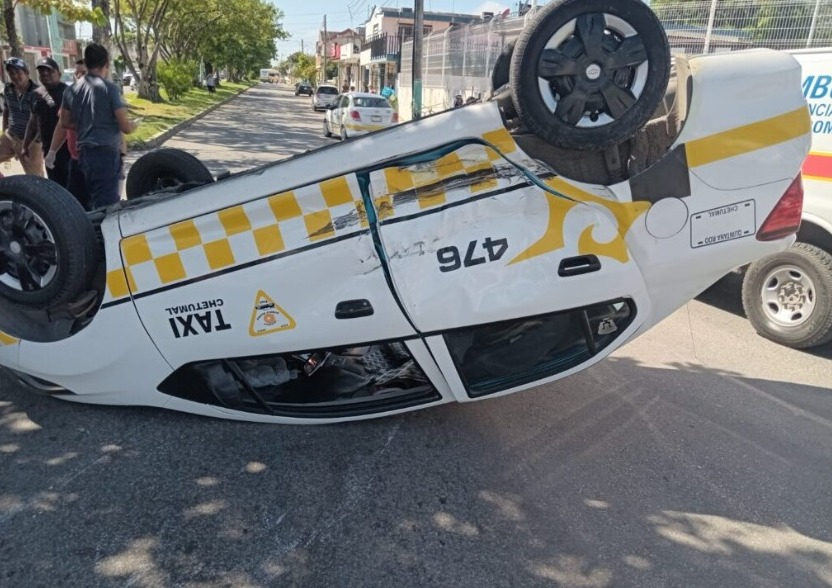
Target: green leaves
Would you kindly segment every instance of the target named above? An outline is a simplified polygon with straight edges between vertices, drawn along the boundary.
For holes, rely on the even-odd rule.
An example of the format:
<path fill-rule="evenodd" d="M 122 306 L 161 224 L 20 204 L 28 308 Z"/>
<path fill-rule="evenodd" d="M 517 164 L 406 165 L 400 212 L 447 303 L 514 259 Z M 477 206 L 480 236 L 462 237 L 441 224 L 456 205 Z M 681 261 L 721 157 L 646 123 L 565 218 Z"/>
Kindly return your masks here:
<path fill-rule="evenodd" d="M 158 80 L 160 84 L 165 90 L 171 101 L 175 102 L 192 87 L 194 80 L 197 78 L 198 68 L 197 64 L 192 61 L 171 60 L 170 62 L 160 64 L 157 68 Z"/>
<path fill-rule="evenodd" d="M 44 14 L 48 14 L 53 10 L 60 12 L 70 20 L 77 21 L 91 22 L 95 24 L 102 25 L 106 23 L 104 15 L 100 8 L 92 9 L 90 1 L 72 0 L 19 0 L 19 3 L 27 5 Z"/>
<path fill-rule="evenodd" d="M 234 78 L 268 65 L 276 53 L 274 40 L 288 37 L 280 22 L 284 14 L 267 0 L 180 0 L 172 9 L 166 21 L 163 41 L 168 57 L 180 59 L 204 59 L 218 69 L 228 69 Z"/>

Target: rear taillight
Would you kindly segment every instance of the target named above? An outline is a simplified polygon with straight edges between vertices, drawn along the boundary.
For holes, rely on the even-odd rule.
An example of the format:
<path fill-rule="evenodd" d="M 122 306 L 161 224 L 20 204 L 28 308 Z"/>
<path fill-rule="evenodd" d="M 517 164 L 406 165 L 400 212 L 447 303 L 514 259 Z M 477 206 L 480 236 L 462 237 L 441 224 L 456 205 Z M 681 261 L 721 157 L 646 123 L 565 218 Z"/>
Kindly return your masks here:
<path fill-rule="evenodd" d="M 354 110 L 350 112 L 350 114 L 351 118 L 356 121 L 361 121 L 361 117 L 359 112 Z"/>
<path fill-rule="evenodd" d="M 399 117 L 397 112 L 394 112 L 392 115 L 391 122 L 396 123 L 398 123 Z"/>
<path fill-rule="evenodd" d="M 757 233 L 756 238 L 760 241 L 771 241 L 781 239 L 797 232 L 800 227 L 804 195 L 802 183 L 802 176 L 799 174 L 786 191 L 763 224 Z"/>

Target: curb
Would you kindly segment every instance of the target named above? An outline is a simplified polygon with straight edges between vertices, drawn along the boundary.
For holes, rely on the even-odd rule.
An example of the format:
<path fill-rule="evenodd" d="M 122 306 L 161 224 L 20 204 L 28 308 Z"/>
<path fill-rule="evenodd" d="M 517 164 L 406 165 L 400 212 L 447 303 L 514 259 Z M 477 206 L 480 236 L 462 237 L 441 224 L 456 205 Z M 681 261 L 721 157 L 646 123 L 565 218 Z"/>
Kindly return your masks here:
<path fill-rule="evenodd" d="M 190 118 L 176 124 L 172 127 L 154 136 L 140 144 L 129 147 L 128 151 L 132 152 L 137 151 L 147 151 L 158 148 L 160 146 L 174 135 L 200 120 L 218 108 L 226 104 L 251 89 L 258 84 L 255 84 L 211 106 Z"/>

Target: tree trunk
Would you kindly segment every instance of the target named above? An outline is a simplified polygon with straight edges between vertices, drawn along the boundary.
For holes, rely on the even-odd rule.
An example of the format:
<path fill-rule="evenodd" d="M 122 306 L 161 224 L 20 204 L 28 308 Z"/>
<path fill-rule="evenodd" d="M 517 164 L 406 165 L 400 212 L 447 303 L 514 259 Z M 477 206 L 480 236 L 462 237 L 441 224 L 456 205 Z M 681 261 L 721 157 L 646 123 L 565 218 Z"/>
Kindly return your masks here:
<path fill-rule="evenodd" d="M 14 0 L 3 0 L 3 15 L 12 56 L 21 57 L 23 56 L 22 44 L 17 32 L 15 20 L 15 9 Z"/>
<path fill-rule="evenodd" d="M 151 75 L 142 70 L 144 75 L 140 80 L 137 90 L 138 97 L 140 98 L 149 100 L 155 103 L 158 103 L 163 101 L 159 92 L 159 88 L 155 78 L 151 78 L 149 81 L 145 76 Z"/>
<path fill-rule="evenodd" d="M 106 19 L 106 23 L 103 25 L 93 24 L 92 31 L 92 38 L 94 42 L 103 45 L 112 55 L 113 49 L 111 40 L 110 21 L 110 4 L 109 0 L 92 0 L 91 4 L 93 9 L 100 8 Z"/>

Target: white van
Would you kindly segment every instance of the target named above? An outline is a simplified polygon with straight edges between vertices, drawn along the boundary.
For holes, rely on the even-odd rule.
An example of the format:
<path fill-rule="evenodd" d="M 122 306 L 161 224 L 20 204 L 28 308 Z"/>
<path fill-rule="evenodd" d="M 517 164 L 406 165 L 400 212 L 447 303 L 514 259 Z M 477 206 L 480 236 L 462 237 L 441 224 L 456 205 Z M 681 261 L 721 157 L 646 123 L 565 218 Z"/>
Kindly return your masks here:
<path fill-rule="evenodd" d="M 791 52 L 802 65 L 803 92 L 808 102 L 812 120 L 812 147 L 802 169 L 804 192 L 802 223 L 795 244 L 788 250 L 753 263 L 746 271 L 743 283 L 743 303 L 746 315 L 759 334 L 776 342 L 795 348 L 808 348 L 832 341 L 832 47 Z"/>

